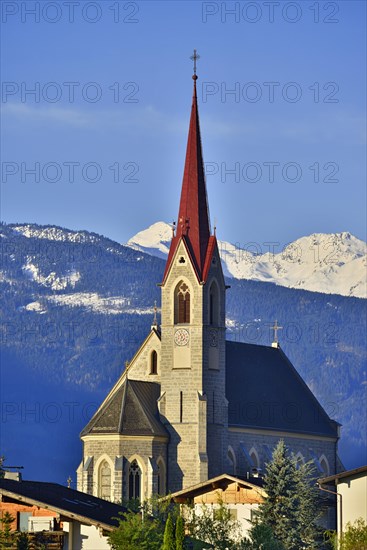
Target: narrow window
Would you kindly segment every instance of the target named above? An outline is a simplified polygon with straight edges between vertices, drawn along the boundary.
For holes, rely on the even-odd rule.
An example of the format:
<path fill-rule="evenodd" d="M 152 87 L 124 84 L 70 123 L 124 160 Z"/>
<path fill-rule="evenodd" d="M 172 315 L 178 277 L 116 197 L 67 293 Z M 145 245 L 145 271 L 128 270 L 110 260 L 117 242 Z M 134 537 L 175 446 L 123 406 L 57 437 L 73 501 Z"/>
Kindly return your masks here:
<path fill-rule="evenodd" d="M 150 374 L 155 375 L 157 374 L 157 353 L 154 349 L 151 354 L 150 367 Z"/>
<path fill-rule="evenodd" d="M 215 325 L 219 324 L 219 296 L 218 289 L 217 285 L 213 282 L 210 287 L 209 294 L 209 324 L 211 325 Z"/>
<path fill-rule="evenodd" d="M 236 473 L 236 460 L 232 449 L 229 448 L 228 451 L 227 455 L 230 465 L 230 472 L 228 472 L 232 475 L 235 475 Z"/>
<path fill-rule="evenodd" d="M 180 423 L 184 422 L 183 421 L 183 393 L 184 392 L 180 391 Z"/>
<path fill-rule="evenodd" d="M 325 476 L 329 476 L 329 473 L 330 471 L 328 462 L 325 456 L 323 455 L 320 459 L 320 464 L 322 471 L 323 472 Z"/>
<path fill-rule="evenodd" d="M 190 295 L 189 288 L 184 282 L 180 282 L 176 287 L 175 296 L 175 323 L 190 323 Z"/>
<path fill-rule="evenodd" d="M 99 494 L 100 498 L 109 500 L 111 497 L 111 469 L 107 461 L 105 459 L 100 466 L 100 480 Z"/>
<path fill-rule="evenodd" d="M 141 493 L 141 470 L 136 460 L 135 460 L 130 464 L 129 471 L 129 499 L 140 499 Z"/>
<path fill-rule="evenodd" d="M 212 399 L 212 417 L 213 417 L 212 419 L 214 425 L 215 422 L 215 393 L 213 390 Z"/>
<path fill-rule="evenodd" d="M 163 460 L 160 458 L 157 463 L 158 467 L 158 495 L 164 495 L 166 491 L 165 484 L 166 486 L 165 481 L 166 476 L 165 471 L 165 466 Z"/>

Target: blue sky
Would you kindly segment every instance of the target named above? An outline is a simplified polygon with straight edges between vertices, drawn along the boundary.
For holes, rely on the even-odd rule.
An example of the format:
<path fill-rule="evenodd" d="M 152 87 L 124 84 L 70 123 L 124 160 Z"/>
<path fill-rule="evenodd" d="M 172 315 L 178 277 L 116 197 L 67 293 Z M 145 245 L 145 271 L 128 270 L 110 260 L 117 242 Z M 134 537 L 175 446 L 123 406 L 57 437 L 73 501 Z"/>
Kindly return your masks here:
<path fill-rule="evenodd" d="M 192 89 L 190 54 L 195 47 L 201 56 L 198 64 L 199 106 L 207 181 L 212 222 L 216 219 L 218 237 L 225 240 L 240 243 L 288 242 L 309 233 L 349 231 L 365 239 L 366 181 L 365 100 L 366 84 L 366 3 L 361 1 L 335 2 L 229 2 L 171 1 L 127 2 L 108 0 L 100 2 L 74 2 L 72 15 L 70 2 L 2 1 L 2 137 L 1 218 L 7 222 L 33 222 L 94 231 L 122 242 L 157 220 L 172 221 L 177 215 L 186 144 Z M 39 174 L 39 182 L 28 170 L 34 167 Z M 36 94 L 25 93 L 35 88 Z"/>

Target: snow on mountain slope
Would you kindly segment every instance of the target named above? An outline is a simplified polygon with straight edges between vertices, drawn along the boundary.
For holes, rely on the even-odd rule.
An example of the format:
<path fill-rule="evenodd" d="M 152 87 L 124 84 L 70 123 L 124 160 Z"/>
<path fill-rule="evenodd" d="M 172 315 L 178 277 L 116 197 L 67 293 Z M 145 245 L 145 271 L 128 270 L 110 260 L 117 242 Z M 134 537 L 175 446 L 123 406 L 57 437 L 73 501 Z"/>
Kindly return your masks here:
<path fill-rule="evenodd" d="M 219 250 L 225 275 L 236 278 L 270 282 L 286 287 L 365 298 L 367 297 L 367 244 L 347 232 L 332 234 L 313 234 L 299 239 L 284 246 L 279 243 L 247 243 L 234 245 L 224 241 L 218 241 Z M 138 233 L 127 242 L 128 246 L 155 256 L 166 258 L 168 253 L 172 234 L 171 226 L 163 222 L 158 222 Z"/>
<path fill-rule="evenodd" d="M 157 222 L 151 226 L 146 230 L 139 232 L 127 242 L 127 247 L 128 246 L 136 250 L 142 251 L 154 256 L 157 256 L 164 259 L 167 257 L 172 236 L 172 230 L 171 226 L 164 222 Z"/>
<path fill-rule="evenodd" d="M 39 267 L 33 263 L 31 258 L 29 256 L 26 263 L 22 268 L 23 272 L 27 274 L 29 278 L 35 281 L 44 286 L 49 287 L 53 290 L 63 290 L 69 286 L 74 288 L 76 284 L 80 279 L 80 274 L 74 270 L 70 272 L 64 276 L 58 276 L 55 272 L 51 272 L 46 276 L 40 273 Z"/>

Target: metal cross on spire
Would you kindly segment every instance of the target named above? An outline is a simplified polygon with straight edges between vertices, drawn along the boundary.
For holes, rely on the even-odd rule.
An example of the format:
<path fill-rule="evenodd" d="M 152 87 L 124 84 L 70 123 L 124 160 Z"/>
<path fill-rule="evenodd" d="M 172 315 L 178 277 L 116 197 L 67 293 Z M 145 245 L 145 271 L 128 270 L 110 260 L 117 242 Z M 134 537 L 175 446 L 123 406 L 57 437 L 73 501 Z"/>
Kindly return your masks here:
<path fill-rule="evenodd" d="M 194 63 L 194 76 L 196 76 L 196 62 L 200 57 L 199 53 L 198 55 L 196 49 L 194 49 L 194 53 L 193 54 L 190 58 Z"/>
<path fill-rule="evenodd" d="M 274 324 L 271 328 L 273 329 L 274 333 L 273 341 L 273 345 L 278 346 L 278 330 L 284 329 L 283 328 L 283 327 L 279 325 L 277 320 L 275 320 Z"/>

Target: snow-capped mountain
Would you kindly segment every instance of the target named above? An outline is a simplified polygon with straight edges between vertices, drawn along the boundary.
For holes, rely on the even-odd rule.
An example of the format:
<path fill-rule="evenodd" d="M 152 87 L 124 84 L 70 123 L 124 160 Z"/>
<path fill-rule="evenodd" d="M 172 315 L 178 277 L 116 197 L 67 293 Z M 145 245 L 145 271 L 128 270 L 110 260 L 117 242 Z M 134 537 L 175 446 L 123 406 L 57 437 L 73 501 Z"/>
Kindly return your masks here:
<path fill-rule="evenodd" d="M 218 244 L 225 275 L 233 278 L 270 282 L 290 288 L 295 288 L 325 293 L 330 293 L 363 298 L 367 298 L 367 244 L 347 232 L 331 234 L 314 234 L 306 236 L 284 246 L 279 243 L 255 243 L 233 244 L 219 240 Z M 172 235 L 171 226 L 163 222 L 158 222 L 133 236 L 127 243 L 129 247 L 163 258 L 167 257 Z"/>
<path fill-rule="evenodd" d="M 72 403 L 81 410 L 80 423 L 70 423 L 69 409 L 63 410 L 57 432 L 66 436 L 51 444 L 48 437 L 44 447 L 34 446 L 36 426 L 44 431 L 44 424 L 35 422 L 33 413 L 23 423 L 15 413 L 12 421 L 2 423 L 2 444 L 13 448 L 13 440 L 21 442 L 25 457 L 34 448 L 35 477 L 45 475 L 44 459 L 51 464 L 56 451 L 62 456 L 65 443 L 78 454 L 78 433 L 85 424 L 84 409 L 100 399 L 120 374 L 126 361 L 130 360 L 149 331 L 154 317 L 153 305 L 157 302 L 159 320 L 160 290 L 156 283 L 161 282 L 172 231 L 169 225 L 160 223 L 132 239 L 127 247 L 95 233 L 76 231 L 60 227 L 18 223 L 0 225 L 0 314 L 1 389 L 8 402 L 24 404 L 26 410 L 34 411 L 36 402 L 45 411 L 50 403 Z M 280 342 L 282 347 L 331 416 L 343 424 L 341 452 L 350 467 L 356 467 L 363 459 L 366 442 L 365 394 L 366 330 L 364 301 L 351 297 L 310 292 L 301 288 L 293 289 L 264 282 L 284 279 L 288 285 L 298 279 L 314 276 L 319 285 L 331 293 L 336 287 L 325 287 L 334 273 L 332 269 L 326 277 L 326 256 L 336 262 L 329 265 L 353 284 L 359 259 L 364 259 L 366 245 L 344 233 L 329 242 L 329 236 L 314 236 L 299 240 L 286 250 L 275 249 L 274 258 L 252 254 L 246 259 L 244 248 L 219 242 L 226 274 L 232 275 L 226 301 L 226 339 L 270 346 L 274 333 L 269 329 L 277 318 L 281 324 Z M 59 482 L 64 480 L 75 464 L 66 464 Z M 258 281 L 246 280 L 245 275 Z"/>

